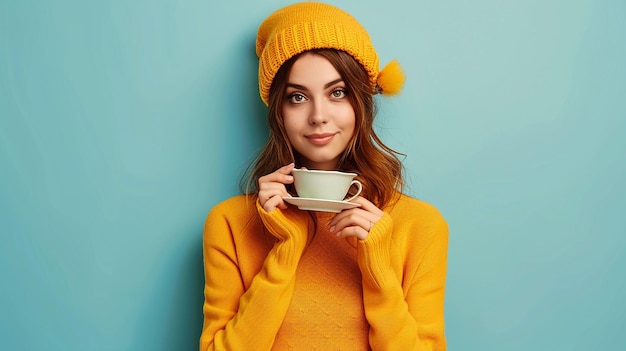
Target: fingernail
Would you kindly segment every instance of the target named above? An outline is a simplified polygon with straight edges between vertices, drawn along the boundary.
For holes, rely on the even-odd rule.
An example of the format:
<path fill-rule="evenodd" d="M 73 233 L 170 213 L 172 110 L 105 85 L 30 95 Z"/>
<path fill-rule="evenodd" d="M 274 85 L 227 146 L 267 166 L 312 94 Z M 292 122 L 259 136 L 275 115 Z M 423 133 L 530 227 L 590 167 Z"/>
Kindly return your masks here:
<path fill-rule="evenodd" d="M 331 226 L 333 227 L 330 227 L 329 231 L 330 229 L 330 232 L 333 232 L 335 230 L 335 226 Z"/>
<path fill-rule="evenodd" d="M 340 237 L 341 235 L 341 231 L 339 231 L 336 235 L 336 237 Z"/>

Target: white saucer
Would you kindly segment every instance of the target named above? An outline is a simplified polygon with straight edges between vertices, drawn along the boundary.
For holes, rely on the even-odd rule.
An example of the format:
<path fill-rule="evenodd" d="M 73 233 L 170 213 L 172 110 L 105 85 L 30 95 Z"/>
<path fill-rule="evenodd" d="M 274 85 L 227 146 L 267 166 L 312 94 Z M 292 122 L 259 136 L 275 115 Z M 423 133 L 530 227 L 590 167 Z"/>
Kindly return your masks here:
<path fill-rule="evenodd" d="M 318 199 L 309 198 L 289 197 L 287 196 L 282 198 L 287 202 L 294 205 L 298 206 L 299 209 L 303 210 L 307 210 L 329 212 L 333 212 L 337 213 L 343 210 L 362 206 L 360 204 L 346 201 L 341 201 Z"/>

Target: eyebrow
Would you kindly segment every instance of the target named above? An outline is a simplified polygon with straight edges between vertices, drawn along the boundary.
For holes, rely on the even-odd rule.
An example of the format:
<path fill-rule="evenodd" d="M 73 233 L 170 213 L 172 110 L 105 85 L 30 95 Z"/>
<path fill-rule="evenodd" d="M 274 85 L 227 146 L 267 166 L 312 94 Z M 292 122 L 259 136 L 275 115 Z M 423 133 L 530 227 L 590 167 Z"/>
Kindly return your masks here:
<path fill-rule="evenodd" d="M 332 86 L 338 83 L 343 81 L 343 79 L 341 78 L 339 78 L 327 83 L 324 85 L 324 89 L 327 89 Z M 291 87 L 300 90 L 308 90 L 305 86 L 293 83 L 289 83 L 288 81 L 287 86 L 287 87 Z"/>

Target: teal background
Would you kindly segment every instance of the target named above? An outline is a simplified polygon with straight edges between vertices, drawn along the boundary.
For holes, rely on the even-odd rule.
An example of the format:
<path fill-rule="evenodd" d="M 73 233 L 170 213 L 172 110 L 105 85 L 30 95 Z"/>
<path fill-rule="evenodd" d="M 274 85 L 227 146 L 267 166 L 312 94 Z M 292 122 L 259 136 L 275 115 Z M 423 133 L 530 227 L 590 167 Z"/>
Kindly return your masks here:
<path fill-rule="evenodd" d="M 205 216 L 214 204 L 237 193 L 238 178 L 266 137 L 265 108 L 257 96 L 254 42 L 257 25 L 272 11 L 288 1 L 36 1 L 1 1 L 0 6 L 0 348 L 4 350 L 196 350 L 202 321 L 202 266 L 201 233 Z M 626 2 L 621 0 L 475 1 L 348 1 L 334 2 L 356 16 L 370 32 L 383 64 L 397 57 L 409 77 L 401 97 L 381 99 L 377 127 L 384 140 L 407 156 L 408 193 L 437 205 L 447 219 L 451 229 L 446 309 L 449 350 L 614 350 L 626 348 L 623 329 L 626 324 L 626 224 L 624 199 L 626 195 Z"/>

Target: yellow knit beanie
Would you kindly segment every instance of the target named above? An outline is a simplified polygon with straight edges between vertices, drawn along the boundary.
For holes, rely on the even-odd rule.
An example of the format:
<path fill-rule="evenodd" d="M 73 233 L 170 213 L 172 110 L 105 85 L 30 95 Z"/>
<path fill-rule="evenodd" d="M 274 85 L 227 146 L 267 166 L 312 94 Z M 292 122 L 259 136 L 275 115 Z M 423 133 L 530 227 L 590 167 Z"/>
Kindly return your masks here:
<path fill-rule="evenodd" d="M 340 9 L 331 5 L 315 2 L 301 2 L 284 7 L 271 14 L 261 25 L 258 30 L 256 44 L 256 53 L 259 58 L 259 83 L 260 95 L 264 103 L 268 105 L 270 88 L 274 78 L 281 65 L 292 57 L 305 51 L 315 49 L 330 48 L 345 51 L 355 58 L 367 71 L 372 89 L 372 93 L 378 92 L 391 95 L 399 92 L 404 82 L 404 75 L 397 60 L 392 61 L 380 72 L 378 57 L 367 32 L 351 15 Z"/>

